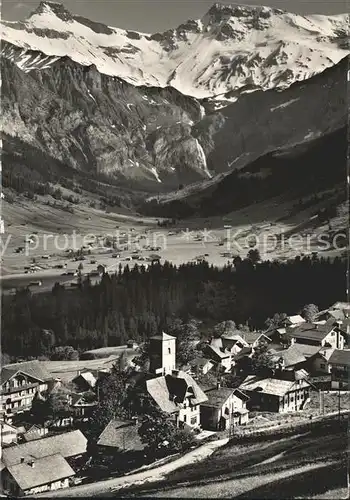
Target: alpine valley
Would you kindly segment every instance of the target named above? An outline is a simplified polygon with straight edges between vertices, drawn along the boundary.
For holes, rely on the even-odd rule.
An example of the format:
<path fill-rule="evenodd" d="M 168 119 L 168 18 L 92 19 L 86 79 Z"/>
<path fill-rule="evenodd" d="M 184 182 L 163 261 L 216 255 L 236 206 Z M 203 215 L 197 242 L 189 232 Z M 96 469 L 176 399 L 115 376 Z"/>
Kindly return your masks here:
<path fill-rule="evenodd" d="M 201 215 L 203 205 L 207 216 L 248 205 L 252 202 L 252 196 L 240 197 L 236 205 L 221 199 L 219 204 L 214 199 L 218 189 L 228 197 L 240 189 L 240 180 L 245 179 L 247 191 L 257 178 L 263 178 L 267 196 L 277 195 L 298 184 L 297 175 L 289 179 L 292 169 L 308 177 L 318 170 L 315 166 L 310 167 L 311 155 L 301 171 L 297 158 L 301 151 L 316 151 L 331 137 L 337 137 L 341 148 L 346 149 L 347 99 L 346 81 L 349 49 L 349 14 L 329 16 L 315 15 L 303 16 L 268 7 L 234 6 L 214 4 L 201 19 L 187 21 L 176 28 L 162 33 L 148 34 L 107 26 L 70 13 L 62 4 L 44 1 L 25 21 L 1 21 L 1 36 L 3 183 L 9 197 L 29 194 L 39 204 L 41 195 L 53 194 L 47 184 L 59 186 L 79 194 L 75 201 L 81 202 L 96 194 L 104 199 L 103 206 L 127 206 L 152 215 L 181 217 L 190 214 Z M 279 189 L 270 187 L 276 183 L 275 176 L 283 169 L 288 173 L 278 180 Z M 342 175 L 338 174 L 327 187 L 335 188 Z M 279 167 L 268 162 L 277 155 Z M 339 158 L 338 172 L 346 168 Z"/>

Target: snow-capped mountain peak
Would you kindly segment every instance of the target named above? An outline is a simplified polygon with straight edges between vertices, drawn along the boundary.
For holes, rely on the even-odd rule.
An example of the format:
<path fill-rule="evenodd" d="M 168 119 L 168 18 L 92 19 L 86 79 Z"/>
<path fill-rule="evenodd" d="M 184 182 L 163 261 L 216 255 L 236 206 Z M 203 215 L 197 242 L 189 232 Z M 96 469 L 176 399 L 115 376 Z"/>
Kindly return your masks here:
<path fill-rule="evenodd" d="M 72 20 L 72 14 L 66 9 L 64 5 L 58 2 L 46 1 L 41 1 L 37 8 L 32 12 L 28 18 L 28 20 L 35 20 L 36 16 L 44 16 L 51 15 L 55 16 L 63 21 L 67 22 Z"/>
<path fill-rule="evenodd" d="M 185 94 L 199 98 L 221 98 L 229 93 L 231 98 L 242 91 L 259 89 L 286 88 L 296 81 L 304 80 L 339 62 L 348 53 L 347 38 L 348 15 L 328 16 L 303 16 L 268 7 L 214 4 L 201 19 L 188 21 L 173 29 L 151 35 L 112 27 L 71 14 L 61 3 L 44 1 L 24 22 L 2 22 L 1 35 L 3 42 L 3 55 L 13 60 L 25 71 L 45 67 L 61 57 L 67 57 L 84 66 L 95 65 L 99 72 L 111 76 L 116 76 L 136 86 L 173 87 Z"/>

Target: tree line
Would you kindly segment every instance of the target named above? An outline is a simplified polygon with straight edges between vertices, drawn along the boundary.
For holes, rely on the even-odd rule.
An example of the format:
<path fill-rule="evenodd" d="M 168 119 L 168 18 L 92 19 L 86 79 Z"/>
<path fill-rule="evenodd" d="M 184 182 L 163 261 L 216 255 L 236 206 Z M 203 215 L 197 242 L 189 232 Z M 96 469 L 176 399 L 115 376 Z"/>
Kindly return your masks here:
<path fill-rule="evenodd" d="M 255 263 L 248 259 L 236 259 L 235 264 L 219 268 L 204 262 L 199 264 L 187 263 L 178 267 L 167 262 L 163 265 L 155 264 L 146 269 L 142 266 L 120 268 L 115 274 L 105 274 L 99 284 L 92 285 L 89 279 L 82 277 L 78 288 L 70 290 L 56 283 L 51 292 L 36 294 L 27 289 L 18 290 L 14 296 L 2 296 L 2 350 L 12 358 L 50 356 L 58 346 L 71 346 L 80 352 L 101 347 L 126 344 L 131 339 L 141 343 L 161 330 L 173 331 L 179 319 L 187 322 L 194 318 L 200 320 L 206 331 L 218 322 L 231 319 L 238 325 L 244 325 L 251 330 L 264 329 L 267 318 L 272 318 L 277 311 L 292 314 L 301 310 L 304 305 L 312 303 L 322 309 L 339 300 L 346 300 L 346 263 L 338 258 L 334 260 L 304 257 L 286 262 L 268 262 Z"/>

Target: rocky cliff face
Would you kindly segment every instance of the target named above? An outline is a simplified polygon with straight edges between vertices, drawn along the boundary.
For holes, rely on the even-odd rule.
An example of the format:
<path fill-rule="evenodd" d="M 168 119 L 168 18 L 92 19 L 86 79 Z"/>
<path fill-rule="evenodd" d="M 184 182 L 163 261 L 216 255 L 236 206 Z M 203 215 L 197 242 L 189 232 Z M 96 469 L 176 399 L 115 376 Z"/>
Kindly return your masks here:
<path fill-rule="evenodd" d="M 133 180 L 142 183 L 161 183 L 169 187 L 177 187 L 179 183 L 186 183 L 208 177 L 206 159 L 199 142 L 191 133 L 193 123 L 198 122 L 204 114 L 202 108 L 197 100 L 182 95 L 173 88 L 157 89 L 142 87 L 135 87 L 117 78 L 103 75 L 93 66 L 84 67 L 68 59 L 60 59 L 46 68 L 24 72 L 4 57 L 2 63 L 2 130 L 7 136 L 16 137 L 78 171 L 104 174 L 116 178 Z M 7 46 L 8 51 L 16 49 Z"/>

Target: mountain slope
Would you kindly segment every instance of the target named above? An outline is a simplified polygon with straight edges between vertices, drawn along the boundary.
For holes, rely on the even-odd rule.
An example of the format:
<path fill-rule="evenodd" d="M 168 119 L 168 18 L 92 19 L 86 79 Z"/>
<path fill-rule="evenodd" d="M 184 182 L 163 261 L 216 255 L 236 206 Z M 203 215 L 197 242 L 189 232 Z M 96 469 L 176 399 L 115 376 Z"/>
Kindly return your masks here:
<path fill-rule="evenodd" d="M 226 176 L 233 171 L 240 171 L 243 176 L 250 172 L 252 163 L 279 150 L 298 150 L 304 144 L 307 149 L 314 141 L 346 127 L 348 121 L 347 82 L 348 58 L 344 58 L 339 64 L 304 82 L 295 84 L 282 92 L 271 91 L 265 92 L 256 92 L 247 96 L 243 96 L 235 103 L 218 112 L 209 113 L 199 122 L 194 125 L 192 131 L 193 136 L 197 137 L 206 155 L 208 169 L 213 175 L 212 179 L 191 185 L 182 190 L 165 194 L 156 200 L 160 215 L 169 203 L 192 205 L 192 200 L 205 197 L 215 189 L 217 185 L 226 183 Z M 266 165 L 261 170 L 260 175 L 264 178 Z M 152 197 L 148 200 L 154 204 Z"/>
<path fill-rule="evenodd" d="M 20 140 L 29 147 L 33 147 L 79 172 L 84 172 L 91 175 L 98 174 L 148 185 L 162 183 L 174 188 L 180 182 L 186 183 L 203 178 L 208 178 L 205 156 L 198 140 L 191 135 L 191 125 L 203 117 L 203 109 L 196 99 L 184 96 L 173 88 L 159 89 L 133 86 L 119 79 L 100 74 L 94 66 L 84 67 L 68 59 L 57 61 L 47 69 L 24 72 L 7 59 L 2 58 L 2 130 L 6 137 Z M 6 154 L 6 140 L 3 147 Z"/>
<path fill-rule="evenodd" d="M 226 171 L 232 168 L 238 168 L 254 158 L 268 151 L 316 138 L 339 128 L 347 123 L 347 73 L 349 62 L 347 56 L 336 65 L 315 76 L 304 82 L 298 82 L 282 92 L 270 91 L 258 91 L 251 94 L 242 96 L 234 103 L 215 113 L 208 113 L 206 117 L 194 126 L 193 135 L 197 137 L 202 145 L 207 157 L 208 168 L 216 173 Z"/>
<path fill-rule="evenodd" d="M 1 38 L 5 42 L 3 51 L 24 70 L 47 68 L 61 57 L 67 57 L 80 64 L 88 66 L 94 64 L 100 73 L 121 78 L 136 86 L 144 85 L 162 87 L 171 86 L 185 94 L 200 98 L 210 98 L 221 99 L 229 93 L 228 99 L 235 99 L 241 91 L 275 88 L 286 88 L 296 81 L 303 80 L 335 64 L 348 53 L 347 36 L 349 16 L 345 14 L 336 16 L 302 16 L 267 7 L 233 6 L 215 4 L 202 19 L 187 22 L 172 30 L 151 35 L 111 27 L 71 14 L 63 5 L 51 2 L 42 2 L 37 10 L 24 22 L 1 22 Z"/>
<path fill-rule="evenodd" d="M 262 201 L 267 201 L 282 195 L 284 201 L 294 202 L 300 211 L 305 203 L 309 206 L 317 205 L 318 196 L 313 202 L 313 198 L 319 193 L 328 192 L 321 198 L 325 201 L 329 200 L 332 206 L 336 206 L 344 201 L 346 197 L 346 192 L 345 188 L 348 140 L 348 127 L 344 127 L 318 138 L 270 152 L 245 165 L 240 171 L 236 170 L 216 183 L 212 182 L 206 188 L 196 190 L 181 198 L 169 198 L 161 201 L 152 199 L 143 206 L 143 211 L 150 215 L 185 218 L 194 216 L 203 217 L 226 214 L 242 208 L 251 206 Z"/>

